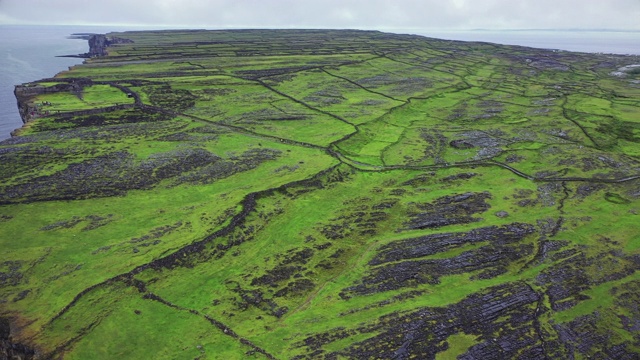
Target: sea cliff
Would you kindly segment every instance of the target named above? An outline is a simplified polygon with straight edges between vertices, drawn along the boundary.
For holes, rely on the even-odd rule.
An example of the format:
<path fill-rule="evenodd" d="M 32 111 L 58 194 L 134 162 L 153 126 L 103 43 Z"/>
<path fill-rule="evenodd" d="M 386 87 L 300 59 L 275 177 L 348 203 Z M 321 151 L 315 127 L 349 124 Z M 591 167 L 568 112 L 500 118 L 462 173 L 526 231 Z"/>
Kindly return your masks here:
<path fill-rule="evenodd" d="M 25 124 L 44 115 L 50 115 L 50 113 L 42 103 L 37 103 L 33 99 L 39 95 L 59 93 L 70 93 L 82 98 L 82 89 L 90 84 L 92 80 L 86 79 L 75 79 L 51 78 L 49 79 L 42 79 L 37 83 L 29 83 L 16 85 L 14 89 L 14 93 L 17 103 L 18 111 L 24 125 Z M 133 43 L 132 40 L 114 36 L 110 36 L 102 34 L 76 34 L 75 37 L 87 40 L 89 45 L 89 52 L 83 54 L 73 55 L 66 55 L 66 57 L 94 58 L 108 55 L 107 48 L 112 45 Z M 12 136 L 20 132 L 20 128 L 11 132 Z M 78 115 L 91 113 L 90 111 L 86 111 L 75 114 Z M 117 108 L 127 108 L 125 106 Z"/>
<path fill-rule="evenodd" d="M 89 37 L 88 41 L 90 49 L 88 53 L 84 56 L 89 57 L 105 56 L 109 54 L 108 53 L 107 48 L 112 45 L 118 44 L 122 44 L 133 43 L 133 41 L 129 39 L 113 36 L 109 36 L 101 34 L 96 34 Z"/>
<path fill-rule="evenodd" d="M 640 352 L 640 227 L 640 73 L 613 74 L 639 62 L 637 57 L 576 53 L 481 43 L 468 43 L 370 31 L 298 30 L 180 31 L 114 33 L 135 42 L 110 43 L 103 54 L 52 79 L 39 80 L 15 89 L 27 124 L 16 136 L 0 143 L 0 316 L 12 320 L 11 343 L 26 343 L 47 358 L 265 358 L 269 359 L 366 358 L 556 359 L 589 358 L 635 359 Z M 93 37 L 93 53 L 99 54 L 109 41 Z"/>

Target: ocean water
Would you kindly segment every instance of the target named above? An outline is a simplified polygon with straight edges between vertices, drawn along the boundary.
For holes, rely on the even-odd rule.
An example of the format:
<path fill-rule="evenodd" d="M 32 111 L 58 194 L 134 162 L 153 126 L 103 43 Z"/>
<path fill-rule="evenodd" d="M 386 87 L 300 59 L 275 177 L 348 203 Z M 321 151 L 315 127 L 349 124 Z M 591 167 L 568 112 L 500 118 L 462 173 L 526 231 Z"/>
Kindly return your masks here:
<path fill-rule="evenodd" d="M 466 31 L 425 31 L 415 30 L 414 34 L 441 39 L 468 41 L 477 41 L 510 45 L 518 45 L 537 48 L 562 50 L 579 52 L 617 54 L 640 55 L 640 31 L 572 31 L 550 30 L 512 30 L 494 31 L 488 30 Z"/>
<path fill-rule="evenodd" d="M 73 33 L 106 33 L 114 31 L 141 30 L 141 28 L 127 27 L 73 26 L 28 26 L 0 25 L 0 141 L 9 137 L 11 131 L 22 126 L 13 91 L 15 85 L 50 77 L 75 65 L 82 63 L 82 58 L 61 58 L 55 56 L 85 53 L 89 50 L 87 40 L 67 39 Z M 640 32 L 582 31 L 431 31 L 402 29 L 393 32 L 409 33 L 443 39 L 470 41 L 481 41 L 502 44 L 519 45 L 539 48 L 598 53 L 632 54 L 640 55 Z"/>
<path fill-rule="evenodd" d="M 62 55 L 75 55 L 87 52 L 89 48 L 86 40 L 67 38 L 74 33 L 104 33 L 115 31 L 126 30 L 126 28 L 117 28 L 89 26 L 34 26 L 0 25 L 0 141 L 10 137 L 10 132 L 22 126 L 22 122 L 17 109 L 17 102 L 13 93 L 15 85 L 45 78 L 52 77 L 62 71 L 66 71 L 69 67 L 82 63 L 83 59 L 58 57 Z"/>

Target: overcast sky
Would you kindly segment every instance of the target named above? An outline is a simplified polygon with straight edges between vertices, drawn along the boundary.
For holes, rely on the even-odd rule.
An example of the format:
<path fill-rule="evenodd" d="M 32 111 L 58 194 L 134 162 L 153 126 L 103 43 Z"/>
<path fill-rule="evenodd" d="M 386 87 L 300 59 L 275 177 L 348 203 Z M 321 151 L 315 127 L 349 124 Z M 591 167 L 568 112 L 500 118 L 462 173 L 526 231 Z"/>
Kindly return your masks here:
<path fill-rule="evenodd" d="M 183 27 L 216 29 L 221 28 L 348 28 L 390 30 L 399 29 L 438 29 L 447 30 L 470 29 L 603 29 L 640 30 L 640 0 L 0 0 L 0 24 L 139 25 L 149 27 Z"/>

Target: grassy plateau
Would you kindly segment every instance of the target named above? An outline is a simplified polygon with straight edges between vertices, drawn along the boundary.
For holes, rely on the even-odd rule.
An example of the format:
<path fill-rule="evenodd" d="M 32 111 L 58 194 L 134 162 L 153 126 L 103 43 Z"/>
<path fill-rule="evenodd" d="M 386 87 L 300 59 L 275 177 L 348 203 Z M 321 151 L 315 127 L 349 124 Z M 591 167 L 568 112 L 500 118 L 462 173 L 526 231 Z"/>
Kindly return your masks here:
<path fill-rule="evenodd" d="M 94 57 L 53 78 L 23 84 L 15 90 L 25 125 L 0 145 L 0 358 L 131 359 L 634 359 L 640 358 L 640 87 L 639 57 L 577 53 L 352 30 L 279 30 L 181 31 L 107 33 L 107 56 Z"/>

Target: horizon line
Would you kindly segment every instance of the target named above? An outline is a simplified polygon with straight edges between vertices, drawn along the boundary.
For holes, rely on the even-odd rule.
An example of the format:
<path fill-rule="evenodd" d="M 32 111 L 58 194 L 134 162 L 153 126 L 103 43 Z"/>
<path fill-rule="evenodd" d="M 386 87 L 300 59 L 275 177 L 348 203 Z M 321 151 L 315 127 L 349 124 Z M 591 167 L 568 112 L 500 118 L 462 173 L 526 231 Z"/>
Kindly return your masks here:
<path fill-rule="evenodd" d="M 172 25 L 158 24 L 154 25 L 146 24 L 99 24 L 95 23 L 61 24 L 29 23 L 12 23 L 10 24 L 0 24 L 0 26 L 31 26 L 36 27 L 57 26 L 72 27 L 76 26 L 91 27 L 119 27 L 144 28 L 150 31 L 157 30 L 167 30 L 171 29 L 182 30 L 190 29 L 195 30 L 230 30 L 253 29 L 298 29 L 337 30 L 363 30 L 392 31 L 476 31 L 561 31 L 584 32 L 640 32 L 640 29 L 608 28 L 448 28 L 392 27 L 387 26 L 375 27 L 368 26 L 358 27 L 323 27 L 301 26 L 255 26 L 229 25 L 216 27 L 202 24 L 194 25 Z"/>

